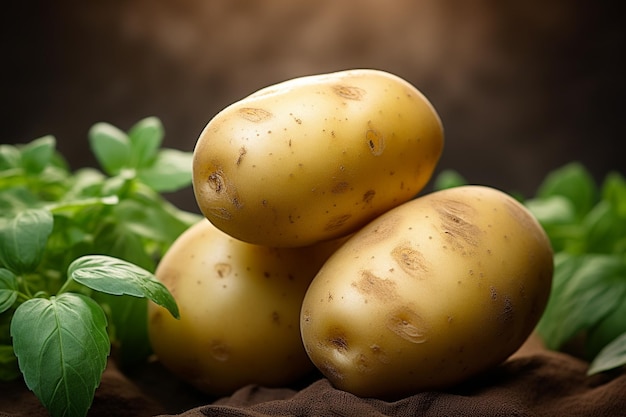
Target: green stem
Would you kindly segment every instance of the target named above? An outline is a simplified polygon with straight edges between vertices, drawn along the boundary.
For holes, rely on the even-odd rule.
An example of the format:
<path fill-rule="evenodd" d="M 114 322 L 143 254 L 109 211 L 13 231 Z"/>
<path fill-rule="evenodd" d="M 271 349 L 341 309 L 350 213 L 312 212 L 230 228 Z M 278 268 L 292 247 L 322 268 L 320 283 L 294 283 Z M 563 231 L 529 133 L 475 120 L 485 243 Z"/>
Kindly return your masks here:
<path fill-rule="evenodd" d="M 32 292 L 30 291 L 30 287 L 28 283 L 28 280 L 26 279 L 22 276 L 17 276 L 17 278 L 18 286 L 22 288 L 23 292 L 19 292 L 19 294 L 23 295 L 27 299 L 33 298 Z"/>
<path fill-rule="evenodd" d="M 73 281 L 73 279 L 72 278 L 68 276 L 66 280 L 59 290 L 58 290 L 56 295 L 59 295 L 67 291 L 69 286 L 70 286 Z"/>
<path fill-rule="evenodd" d="M 79 200 L 67 201 L 65 202 L 53 203 L 46 205 L 46 209 L 47 209 L 53 213 L 63 211 L 63 210 L 81 207 L 97 205 L 116 205 L 119 201 L 118 197 L 114 195 L 113 196 L 88 198 Z"/>

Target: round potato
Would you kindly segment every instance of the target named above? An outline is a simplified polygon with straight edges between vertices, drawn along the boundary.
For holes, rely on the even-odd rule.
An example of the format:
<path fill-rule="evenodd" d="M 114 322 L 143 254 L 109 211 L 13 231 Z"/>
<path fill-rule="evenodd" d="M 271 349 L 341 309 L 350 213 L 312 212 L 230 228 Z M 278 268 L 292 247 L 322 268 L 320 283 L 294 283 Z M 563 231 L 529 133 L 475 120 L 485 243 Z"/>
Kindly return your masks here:
<path fill-rule="evenodd" d="M 351 237 L 324 265 L 309 287 L 302 306 L 301 330 L 305 348 L 314 363 L 336 387 L 361 396 L 391 399 L 425 390 L 450 387 L 503 361 L 522 345 L 537 323 L 546 305 L 551 286 L 553 267 L 553 253 L 547 237 L 540 225 L 523 205 L 500 191 L 483 186 L 464 186 L 427 194 L 404 204 L 380 216 Z"/>
<path fill-rule="evenodd" d="M 200 210 L 214 225 L 233 237 L 251 243 L 277 247 L 303 246 L 350 234 L 380 214 L 414 197 L 430 179 L 443 149 L 443 128 L 437 113 L 429 101 L 417 89 L 401 78 L 379 70 L 352 70 L 293 79 L 261 90 L 224 109 L 210 121 L 200 135 L 194 149 L 193 170 L 193 187 Z"/>
<path fill-rule="evenodd" d="M 256 383 L 268 386 L 283 386 L 293 382 L 314 368 L 303 348 L 299 328 L 300 307 L 307 287 L 323 263 L 340 242 L 334 241 L 308 248 L 276 249 L 248 244 L 231 238 L 204 219 L 179 236 L 157 267 L 156 276 L 170 291 L 176 299 L 180 312 L 180 319 L 176 320 L 163 308 L 154 304 L 149 305 L 149 335 L 153 349 L 161 363 L 179 377 L 202 391 L 216 395 L 226 395 L 246 384 Z"/>

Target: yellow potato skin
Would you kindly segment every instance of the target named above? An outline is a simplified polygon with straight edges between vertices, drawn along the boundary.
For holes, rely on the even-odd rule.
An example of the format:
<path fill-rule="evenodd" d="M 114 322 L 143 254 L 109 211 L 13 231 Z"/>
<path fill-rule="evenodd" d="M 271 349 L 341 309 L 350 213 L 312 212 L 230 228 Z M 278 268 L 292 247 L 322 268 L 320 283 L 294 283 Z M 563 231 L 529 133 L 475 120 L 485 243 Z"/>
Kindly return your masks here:
<path fill-rule="evenodd" d="M 425 390 L 447 388 L 500 363 L 520 347 L 534 328 L 545 308 L 550 291 L 553 269 L 553 253 L 546 235 L 540 225 L 520 203 L 498 190 L 480 186 L 464 186 L 428 194 L 406 203 L 380 216 L 351 237 L 325 264 L 311 284 L 302 303 L 301 330 L 305 348 L 314 363 L 336 387 L 360 396 L 393 399 Z"/>
<path fill-rule="evenodd" d="M 302 377 L 314 368 L 303 348 L 299 328 L 300 307 L 306 288 L 323 263 L 340 243 L 333 241 L 311 248 L 277 249 L 253 245 L 238 241 L 225 234 L 203 219 L 180 236 L 165 255 L 154 274 L 173 293 L 180 311 L 180 320 L 176 320 L 163 308 L 153 303 L 149 304 L 148 321 L 149 335 L 153 349 L 160 362 L 177 376 L 204 392 L 216 395 L 227 395 L 246 384 L 256 383 L 268 386 L 285 386 Z"/>
<path fill-rule="evenodd" d="M 384 212 L 414 197 L 430 179 L 443 150 L 443 127 L 437 112 L 423 94 L 405 80 L 383 71 L 358 69 L 293 79 L 261 90 L 227 107 L 210 120 L 200 135 L 194 149 L 193 170 L 193 186 L 197 202 L 203 214 L 220 229 L 238 239 L 251 243 L 277 247 L 303 246 L 349 234 Z"/>

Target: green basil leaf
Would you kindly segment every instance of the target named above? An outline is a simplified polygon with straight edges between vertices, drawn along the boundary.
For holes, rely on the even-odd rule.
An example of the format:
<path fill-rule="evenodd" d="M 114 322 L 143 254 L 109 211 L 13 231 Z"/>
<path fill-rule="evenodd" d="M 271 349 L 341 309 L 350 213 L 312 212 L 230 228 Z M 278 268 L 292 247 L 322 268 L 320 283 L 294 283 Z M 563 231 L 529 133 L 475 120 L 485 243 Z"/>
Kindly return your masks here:
<path fill-rule="evenodd" d="M 570 224 L 576 223 L 576 210 L 570 199 L 560 195 L 552 195 L 554 196 L 545 197 L 541 199 L 530 199 L 525 201 L 525 205 L 543 226 Z"/>
<path fill-rule="evenodd" d="M 127 261 L 149 271 L 154 271 L 156 266 L 155 260 L 144 245 L 144 240 L 134 232 L 135 231 L 126 226 L 126 223 L 110 222 L 103 226 L 100 230 L 94 241 L 94 253 L 100 253 Z"/>
<path fill-rule="evenodd" d="M 0 171 L 18 168 L 21 166 L 21 154 L 19 150 L 16 146 L 10 145 L 0 145 Z"/>
<path fill-rule="evenodd" d="M 583 226 L 585 230 L 587 245 L 586 251 L 592 253 L 625 253 L 625 248 L 621 242 L 626 243 L 626 217 L 620 218 L 617 213 L 607 200 L 602 200 L 590 211 L 583 221 Z"/>
<path fill-rule="evenodd" d="M 615 211 L 617 216 L 623 219 L 626 218 L 626 180 L 619 172 L 611 172 L 606 177 L 602 186 L 602 199 L 609 202 L 611 206 Z"/>
<path fill-rule="evenodd" d="M 436 177 L 433 184 L 433 190 L 435 191 L 466 185 L 467 183 L 464 177 L 460 175 L 457 171 L 448 169 L 440 172 Z"/>
<path fill-rule="evenodd" d="M 0 314 L 0 345 L 11 344 L 10 327 L 11 322 L 15 308 L 12 308 Z"/>
<path fill-rule="evenodd" d="M 193 154 L 190 152 L 186 152 L 174 149 L 162 149 L 158 154 L 153 164 L 149 167 L 139 171 L 138 176 L 142 182 L 158 192 L 172 192 L 191 185 L 192 177 L 192 164 Z"/>
<path fill-rule="evenodd" d="M 17 299 L 18 295 L 18 288 L 16 276 L 10 271 L 4 268 L 0 268 L 0 314 L 11 308 Z"/>
<path fill-rule="evenodd" d="M 164 133 L 164 129 L 159 119 L 155 117 L 150 117 L 142 120 L 137 123 L 129 130 L 128 135 L 131 147 L 131 166 L 137 169 L 149 167 L 153 162 L 163 141 Z"/>
<path fill-rule="evenodd" d="M 590 173 L 586 170 L 581 163 L 573 162 L 558 169 L 548 174 L 540 186 L 537 192 L 537 197 L 541 199 L 545 199 L 556 195 L 568 198 L 573 204 L 578 219 L 582 219 L 598 200 L 598 190 L 594 180 Z"/>
<path fill-rule="evenodd" d="M 165 200 L 149 200 L 136 194 L 134 199 L 126 199 L 114 208 L 115 216 L 120 219 L 120 224 L 129 231 L 137 235 L 149 240 L 169 245 L 183 232 L 187 229 L 190 225 L 178 217 L 168 209 L 169 205 Z M 159 228 L 154 226 L 159 224 Z"/>
<path fill-rule="evenodd" d="M 63 200 L 71 200 L 89 197 L 97 197 L 101 196 L 101 190 L 106 177 L 98 170 L 91 168 L 84 168 L 76 171 L 72 176 L 69 188 L 64 196 Z"/>
<path fill-rule="evenodd" d="M 48 238 L 53 230 L 53 219 L 52 215 L 49 211 L 42 209 L 28 209 L 18 213 L 15 217 L 0 224 L 0 264 L 19 275 L 28 272 L 34 271 L 40 262 L 43 256 Z"/>
<path fill-rule="evenodd" d="M 610 343 L 603 349 L 600 352 L 590 364 L 587 373 L 588 375 L 592 375 L 601 372 L 613 369 L 621 366 L 626 365 L 626 333 L 624 333 Z"/>
<path fill-rule="evenodd" d="M 106 317 L 100 306 L 94 300 L 79 294 L 65 293 L 50 299 L 37 298 L 31 299 L 20 305 L 15 311 L 11 325 L 11 333 L 13 340 L 13 346 L 21 370 L 28 388 L 33 391 L 51 415 L 76 416 L 85 416 L 93 400 L 95 390 L 99 384 L 106 365 L 110 349 L 110 344 L 106 329 Z"/>
<path fill-rule="evenodd" d="M 128 370 L 144 362 L 152 352 L 148 331 L 148 299 L 114 295 L 97 292 L 92 296 L 101 305 L 105 306 L 109 319 L 109 330 L 114 348 L 116 364 L 123 370 Z"/>
<path fill-rule="evenodd" d="M 599 322 L 588 330 L 584 342 L 585 352 L 587 359 L 592 359 L 597 356 L 602 349 L 621 334 L 626 332 L 626 307 L 626 302 L 620 303 L 608 314 Z"/>
<path fill-rule="evenodd" d="M 560 253 L 555 256 L 555 268 L 552 292 L 548 305 L 537 327 L 539 333 L 545 341 L 548 348 L 557 350 L 566 342 L 572 339 L 579 331 L 587 329 L 595 325 L 626 298 L 626 266 L 622 259 L 610 255 L 590 254 L 579 256 L 574 256 L 564 253 Z"/>
<path fill-rule="evenodd" d="M 18 378 L 21 374 L 18 365 L 17 358 L 15 355 L 12 345 L 0 345 L 0 382 L 7 382 L 12 381 Z"/>
<path fill-rule="evenodd" d="M 12 217 L 17 213 L 26 209 L 36 207 L 40 202 L 38 198 L 29 190 L 26 187 L 20 186 L 2 189 L 1 188 L 0 197 L 0 213 L 2 213 L 1 217 Z"/>
<path fill-rule="evenodd" d="M 99 163 L 107 174 L 113 176 L 119 174 L 122 169 L 129 166 L 131 153 L 131 148 L 129 140 L 126 134 L 113 125 L 106 123 L 96 123 L 90 130 L 88 135 L 91 148 Z"/>
<path fill-rule="evenodd" d="M 55 138 L 52 136 L 46 136 L 35 140 L 25 145 L 21 149 L 21 163 L 25 172 L 29 174 L 40 174 L 49 164 L 55 152 L 56 142 Z"/>
<path fill-rule="evenodd" d="M 114 195 L 117 196 L 121 199 L 125 199 L 128 195 L 133 186 L 134 171 L 129 171 L 124 169 L 121 173 L 113 177 L 108 178 L 104 181 L 102 185 L 101 194 L 105 196 L 110 196 Z"/>
<path fill-rule="evenodd" d="M 179 312 L 175 300 L 167 288 L 155 278 L 153 274 L 140 267 L 120 259 L 103 255 L 88 255 L 75 260 L 68 268 L 68 276 L 80 283 L 94 290 L 115 295 L 129 295 L 137 297 L 146 297 L 157 304 L 166 308 L 174 317 L 179 318 Z"/>

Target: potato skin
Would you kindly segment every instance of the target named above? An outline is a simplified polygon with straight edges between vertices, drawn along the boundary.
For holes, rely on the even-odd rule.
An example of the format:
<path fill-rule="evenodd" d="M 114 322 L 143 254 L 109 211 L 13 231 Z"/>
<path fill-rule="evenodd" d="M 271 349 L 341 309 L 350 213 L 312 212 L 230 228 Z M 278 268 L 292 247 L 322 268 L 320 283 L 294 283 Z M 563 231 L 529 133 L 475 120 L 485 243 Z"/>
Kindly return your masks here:
<path fill-rule="evenodd" d="M 180 236 L 165 255 L 155 272 L 156 276 L 174 295 L 180 309 L 180 320 L 176 320 L 163 308 L 153 303 L 149 304 L 148 329 L 153 350 L 162 364 L 180 378 L 206 393 L 217 395 L 226 395 L 246 384 L 256 383 L 268 386 L 286 386 L 314 369 L 303 348 L 299 328 L 299 317 L 301 304 L 306 288 L 322 264 L 341 242 L 335 241 L 309 248 L 277 249 L 253 245 L 238 241 L 225 234 L 203 219 Z"/>
<path fill-rule="evenodd" d="M 303 246 L 350 234 L 377 216 L 417 195 L 429 180 L 440 157 L 443 146 L 443 128 L 437 112 L 423 94 L 403 79 L 383 71 L 360 69 L 297 78 L 261 90 L 227 107 L 211 119 L 200 135 L 194 149 L 193 170 L 193 186 L 197 202 L 203 214 L 220 229 L 238 239 L 251 243 L 277 247 Z"/>
<path fill-rule="evenodd" d="M 464 186 L 428 194 L 406 203 L 380 216 L 351 237 L 325 264 L 310 285 L 303 302 L 301 317 L 301 330 L 305 348 L 314 363 L 336 387 L 364 397 L 394 399 L 425 390 L 447 388 L 500 363 L 520 347 L 534 328 L 545 308 L 550 291 L 553 269 L 553 254 L 546 233 L 523 205 L 500 191 L 483 186 Z"/>

